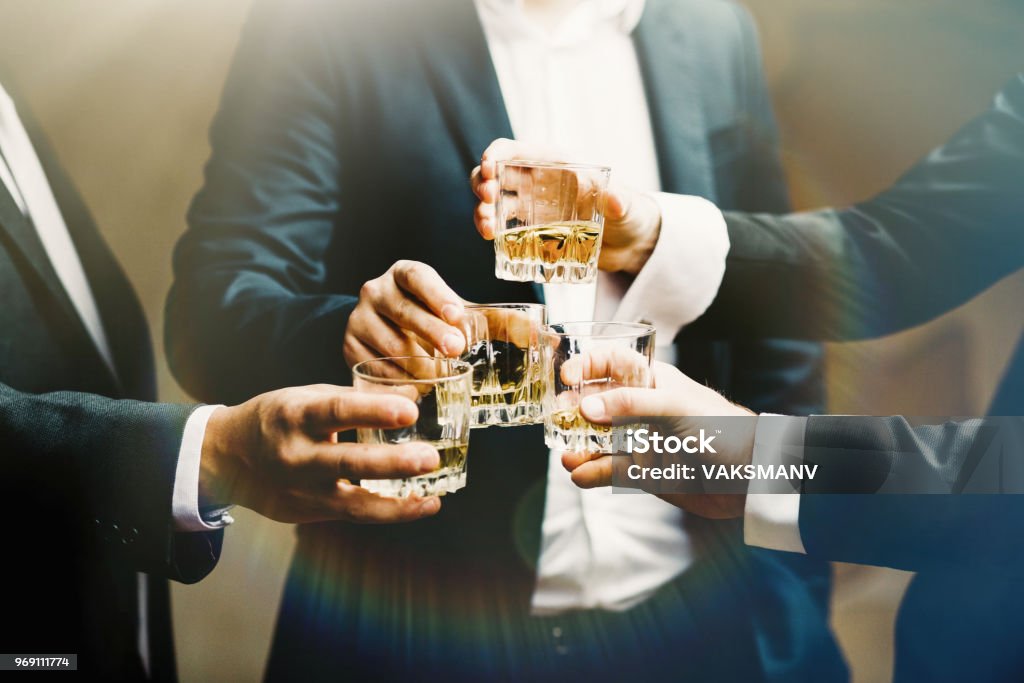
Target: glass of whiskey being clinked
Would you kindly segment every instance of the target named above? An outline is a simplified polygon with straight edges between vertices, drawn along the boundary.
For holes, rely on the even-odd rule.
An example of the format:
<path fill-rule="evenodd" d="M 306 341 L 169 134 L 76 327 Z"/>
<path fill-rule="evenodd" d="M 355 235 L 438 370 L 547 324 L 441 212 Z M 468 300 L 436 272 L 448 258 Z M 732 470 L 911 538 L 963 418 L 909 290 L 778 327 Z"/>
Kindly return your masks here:
<path fill-rule="evenodd" d="M 643 323 L 603 322 L 574 322 L 548 325 L 542 334 L 542 363 L 546 381 L 543 409 L 546 445 L 554 451 L 611 453 L 615 451 L 612 427 L 590 423 L 580 412 L 580 404 L 587 396 L 623 387 L 648 388 L 653 385 L 653 359 L 655 339 L 654 326 Z"/>
<path fill-rule="evenodd" d="M 472 367 L 472 400 L 471 419 L 473 427 L 502 426 L 540 423 L 544 385 L 540 362 L 540 335 L 546 323 L 546 306 L 536 303 L 502 303 L 498 304 L 465 304 L 466 313 L 462 326 L 466 341 L 466 347 L 460 359 Z"/>
<path fill-rule="evenodd" d="M 594 165 L 514 160 L 497 163 L 498 196 L 496 202 L 496 227 L 494 240 L 496 277 L 506 280 L 543 283 L 591 283 L 596 276 L 604 224 L 605 201 L 611 168 Z"/>
<path fill-rule="evenodd" d="M 359 485 L 368 490 L 386 497 L 432 496 L 455 492 L 466 485 L 466 471 L 470 429 L 471 367 L 466 363 L 458 360 L 420 356 L 379 358 L 359 363 L 352 368 L 354 386 L 358 391 L 393 393 L 404 396 L 415 402 L 419 411 L 415 424 L 395 429 L 357 429 L 359 443 L 382 443 L 399 444 L 411 441 L 425 441 L 436 448 L 440 456 L 440 465 L 434 472 L 404 479 L 384 480 L 362 480 Z"/>

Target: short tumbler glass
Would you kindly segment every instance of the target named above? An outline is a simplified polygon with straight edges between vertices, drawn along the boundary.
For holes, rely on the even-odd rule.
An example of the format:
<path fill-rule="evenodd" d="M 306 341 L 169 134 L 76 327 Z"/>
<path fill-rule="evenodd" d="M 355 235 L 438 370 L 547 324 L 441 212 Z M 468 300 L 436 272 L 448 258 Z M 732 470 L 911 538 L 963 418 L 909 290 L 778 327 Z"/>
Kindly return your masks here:
<path fill-rule="evenodd" d="M 466 485 L 466 469 L 470 430 L 471 367 L 463 361 L 422 356 L 380 358 L 359 363 L 352 368 L 356 390 L 400 394 L 416 402 L 419 410 L 418 417 L 413 425 L 396 429 L 357 429 L 359 443 L 381 443 L 398 444 L 413 441 L 424 441 L 434 446 L 440 454 L 440 467 L 433 472 L 411 478 L 388 480 L 363 480 L 359 483 L 367 490 L 387 497 L 432 496 L 455 492 Z"/>
<path fill-rule="evenodd" d="M 543 283 L 589 283 L 596 277 L 604 224 L 604 205 L 611 168 L 602 166 L 514 160 L 497 163 L 498 196 L 496 202 L 496 226 L 494 244 L 496 257 L 495 274 L 499 279 Z"/>
<path fill-rule="evenodd" d="M 508 426 L 539 423 L 541 416 L 544 385 L 540 361 L 540 335 L 546 323 L 546 306 L 536 303 L 500 303 L 496 304 L 465 304 L 466 313 L 462 327 L 466 340 L 466 348 L 460 359 L 470 364 L 473 370 L 472 387 L 472 423 L 473 427 Z"/>
<path fill-rule="evenodd" d="M 656 329 L 650 324 L 611 322 L 573 322 L 549 325 L 542 334 L 542 354 L 546 384 L 544 403 L 545 442 L 549 448 L 558 451 L 611 453 L 615 451 L 612 427 L 592 424 L 581 415 L 579 407 L 584 397 L 622 387 L 650 388 L 653 383 L 653 359 Z"/>

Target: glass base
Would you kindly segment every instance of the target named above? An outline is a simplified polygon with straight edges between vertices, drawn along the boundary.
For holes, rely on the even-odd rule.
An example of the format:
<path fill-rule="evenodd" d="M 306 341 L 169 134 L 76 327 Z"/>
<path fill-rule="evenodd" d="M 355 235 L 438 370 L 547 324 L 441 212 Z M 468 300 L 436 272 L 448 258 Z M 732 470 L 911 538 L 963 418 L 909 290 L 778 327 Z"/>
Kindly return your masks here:
<path fill-rule="evenodd" d="M 577 262 L 562 261 L 553 263 L 508 260 L 499 257 L 496 261 L 495 268 L 495 276 L 499 279 L 520 282 L 532 282 L 544 284 L 569 283 L 581 284 L 593 282 L 598 272 L 596 259 L 585 264 Z"/>
<path fill-rule="evenodd" d="M 542 421 L 542 409 L 540 405 L 524 404 L 509 405 L 483 405 L 472 408 L 471 415 L 471 428 L 483 428 L 491 426 L 516 426 L 537 424 Z"/>
<path fill-rule="evenodd" d="M 596 453 L 616 453 L 613 430 L 609 429 L 600 431 L 592 429 L 567 431 L 545 424 L 545 443 L 547 447 L 557 452 Z"/>
<path fill-rule="evenodd" d="M 364 489 L 385 497 L 398 498 L 438 496 L 456 492 L 466 486 L 467 478 L 465 467 L 459 469 L 453 468 L 445 468 L 429 474 L 405 479 L 381 480 L 361 480 L 360 484 Z"/>

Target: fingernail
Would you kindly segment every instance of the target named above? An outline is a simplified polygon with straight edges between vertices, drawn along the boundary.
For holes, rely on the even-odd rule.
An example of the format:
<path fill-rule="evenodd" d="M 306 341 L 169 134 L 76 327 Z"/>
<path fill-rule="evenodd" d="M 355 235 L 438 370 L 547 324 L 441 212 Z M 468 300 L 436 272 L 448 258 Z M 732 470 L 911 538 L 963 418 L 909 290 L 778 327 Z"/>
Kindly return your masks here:
<path fill-rule="evenodd" d="M 591 396 L 583 399 L 580 405 L 582 411 L 589 420 L 599 420 L 605 417 L 605 405 L 602 398 L 595 396 Z"/>
<path fill-rule="evenodd" d="M 454 333 L 450 333 L 445 335 L 442 341 L 442 351 L 449 356 L 453 355 L 461 351 L 464 342 L 462 336 Z"/>
<path fill-rule="evenodd" d="M 420 506 L 421 511 L 426 512 L 432 512 L 437 511 L 440 507 L 440 500 L 438 497 L 426 498 L 428 499 L 423 500 Z"/>
<path fill-rule="evenodd" d="M 441 310 L 442 318 L 450 324 L 453 324 L 460 319 L 463 311 L 462 307 L 456 304 L 448 304 L 443 306 Z"/>

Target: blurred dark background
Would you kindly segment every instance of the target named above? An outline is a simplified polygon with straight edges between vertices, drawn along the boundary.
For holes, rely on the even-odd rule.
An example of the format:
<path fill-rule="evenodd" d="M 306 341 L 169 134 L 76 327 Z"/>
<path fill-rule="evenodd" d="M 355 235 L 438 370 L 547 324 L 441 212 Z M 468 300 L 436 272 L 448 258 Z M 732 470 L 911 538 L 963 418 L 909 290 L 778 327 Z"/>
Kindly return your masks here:
<path fill-rule="evenodd" d="M 206 133 L 250 0 L 92 0 L 86 4 L 55 0 L 0 0 L 0 70 L 14 78 L 54 143 L 139 292 L 157 341 L 162 395 L 166 400 L 186 400 L 162 363 L 162 304 L 170 282 L 170 250 L 184 226 L 185 207 L 198 186 L 207 152 Z M 786 165 L 798 208 L 849 203 L 883 188 L 915 160 L 985 106 L 1001 85 L 1024 66 L 1024 3 L 1014 0 L 745 0 L 761 27 L 768 76 L 782 130 Z M 919 329 L 878 341 L 830 347 L 830 410 L 841 413 L 974 414 L 984 410 L 1023 326 L 1024 277 L 1017 275 L 957 311 Z M 291 529 L 242 511 L 229 533 L 221 565 L 205 582 L 193 587 L 176 586 L 174 593 L 180 675 L 183 681 L 258 680 L 261 675 L 280 592 L 293 544 Z M 834 623 L 859 683 L 889 680 L 893 610 L 909 577 L 903 573 L 838 565 Z"/>

